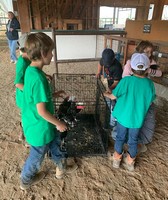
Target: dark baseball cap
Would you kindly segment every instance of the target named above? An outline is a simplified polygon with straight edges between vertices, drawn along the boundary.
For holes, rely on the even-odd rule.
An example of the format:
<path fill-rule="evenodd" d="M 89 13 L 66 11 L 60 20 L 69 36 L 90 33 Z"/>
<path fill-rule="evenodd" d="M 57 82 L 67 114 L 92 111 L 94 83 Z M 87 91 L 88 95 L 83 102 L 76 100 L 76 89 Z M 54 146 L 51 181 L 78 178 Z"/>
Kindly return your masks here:
<path fill-rule="evenodd" d="M 102 62 L 103 66 L 108 68 L 109 67 L 113 64 L 115 58 L 115 54 L 113 50 L 109 48 L 108 48 L 104 49 L 104 51 L 102 53 Z"/>

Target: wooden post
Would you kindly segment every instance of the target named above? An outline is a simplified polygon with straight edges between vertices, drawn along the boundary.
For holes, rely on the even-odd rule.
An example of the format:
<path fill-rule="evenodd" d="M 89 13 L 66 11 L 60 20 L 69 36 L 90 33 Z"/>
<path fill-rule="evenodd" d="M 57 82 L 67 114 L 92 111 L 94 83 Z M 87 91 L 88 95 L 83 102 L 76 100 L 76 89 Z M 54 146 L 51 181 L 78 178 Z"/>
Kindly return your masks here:
<path fill-rule="evenodd" d="M 152 20 L 161 20 L 163 9 L 165 2 L 165 0 L 158 0 L 160 1 L 155 1 L 154 10 Z"/>
<path fill-rule="evenodd" d="M 56 47 L 57 49 L 56 41 L 56 37 L 55 30 L 53 27 L 52 32 L 52 38 L 54 42 L 54 45 L 55 47 L 53 51 L 54 53 L 54 61 L 56 69 L 56 75 L 58 75 L 58 68 L 57 55 L 57 51 Z"/>
<path fill-rule="evenodd" d="M 150 1 L 149 0 L 143 1 L 145 0 L 139 0 L 139 3 L 137 7 L 136 16 L 136 20 L 146 20 L 148 17 L 149 9 Z"/>
<path fill-rule="evenodd" d="M 39 0 L 32 0 L 32 6 L 33 4 L 32 8 L 33 10 L 34 24 L 34 29 L 41 30 L 42 29 L 41 18 L 39 6 Z"/>
<path fill-rule="evenodd" d="M 18 18 L 19 16 L 19 20 L 21 28 L 21 32 L 23 33 L 30 32 L 30 19 L 28 9 L 29 5 L 28 7 L 28 0 L 17 0 L 18 12 L 19 14 Z"/>

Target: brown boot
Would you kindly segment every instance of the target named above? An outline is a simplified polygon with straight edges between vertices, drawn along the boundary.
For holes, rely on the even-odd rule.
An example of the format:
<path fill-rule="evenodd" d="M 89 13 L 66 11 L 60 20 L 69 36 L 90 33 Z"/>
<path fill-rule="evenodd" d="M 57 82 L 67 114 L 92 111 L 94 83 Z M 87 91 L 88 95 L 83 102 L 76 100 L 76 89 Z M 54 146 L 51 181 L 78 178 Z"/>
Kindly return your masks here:
<path fill-rule="evenodd" d="M 121 160 L 122 158 L 122 154 L 119 154 L 115 151 L 112 158 L 113 162 L 113 167 L 115 168 L 119 168 L 120 166 Z"/>
<path fill-rule="evenodd" d="M 63 161 L 62 162 L 62 163 L 56 167 L 56 178 L 59 179 L 63 178 L 66 174 L 70 174 L 74 172 L 78 167 L 76 163 L 72 165 L 67 166 L 69 165 L 67 165 L 65 160 Z"/>
<path fill-rule="evenodd" d="M 127 154 L 127 156 L 123 158 L 123 165 L 125 169 L 132 172 L 133 171 L 134 171 L 135 158 L 131 158 L 129 154 Z"/>
<path fill-rule="evenodd" d="M 34 185 L 38 183 L 45 177 L 45 173 L 44 172 L 40 172 L 36 174 L 33 178 L 30 183 L 26 184 L 25 184 L 21 181 L 20 185 L 20 189 L 23 190 L 29 189 L 32 185 Z"/>

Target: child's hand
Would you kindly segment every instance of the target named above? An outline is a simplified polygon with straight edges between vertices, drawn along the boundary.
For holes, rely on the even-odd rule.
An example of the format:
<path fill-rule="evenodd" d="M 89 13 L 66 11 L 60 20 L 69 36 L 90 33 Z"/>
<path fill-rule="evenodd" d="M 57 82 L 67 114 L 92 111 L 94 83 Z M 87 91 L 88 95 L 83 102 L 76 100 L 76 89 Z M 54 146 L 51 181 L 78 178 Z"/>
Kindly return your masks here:
<path fill-rule="evenodd" d="M 110 93 L 107 91 L 103 93 L 105 97 L 110 98 L 108 99 L 114 100 L 118 98 L 116 97 L 111 93 Z"/>
<path fill-rule="evenodd" d="M 96 75 L 96 78 L 100 78 L 101 76 L 100 72 L 99 74 L 98 72 Z"/>
<path fill-rule="evenodd" d="M 104 96 L 110 98 L 111 93 L 108 92 L 110 91 L 107 91 L 103 93 Z"/>
<path fill-rule="evenodd" d="M 57 130 L 61 132 L 65 132 L 67 129 L 67 127 L 65 123 L 61 121 L 60 120 L 56 126 Z"/>
<path fill-rule="evenodd" d="M 61 97 L 63 98 L 66 94 L 66 92 L 62 90 L 59 91 L 54 93 L 53 96 L 54 97 L 56 98 Z"/>
<path fill-rule="evenodd" d="M 106 97 L 109 97 L 109 93 L 107 91 L 102 94 Z"/>

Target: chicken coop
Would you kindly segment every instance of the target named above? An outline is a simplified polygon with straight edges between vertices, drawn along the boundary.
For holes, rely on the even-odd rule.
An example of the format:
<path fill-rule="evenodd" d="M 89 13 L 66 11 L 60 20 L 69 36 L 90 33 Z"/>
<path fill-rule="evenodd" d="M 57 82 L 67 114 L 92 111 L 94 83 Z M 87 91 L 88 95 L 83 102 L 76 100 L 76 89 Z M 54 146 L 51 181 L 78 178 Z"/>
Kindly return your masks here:
<path fill-rule="evenodd" d="M 109 129 L 110 111 L 104 98 L 103 93 L 105 90 L 104 86 L 101 81 L 94 76 L 96 75 L 86 74 L 53 74 L 53 90 L 56 91 L 63 90 L 66 92 L 67 96 L 71 97 L 71 104 L 67 105 L 68 104 L 64 105 L 65 99 L 59 98 L 54 99 L 55 111 L 56 117 L 61 108 L 65 109 L 64 110 L 64 117 L 60 118 L 68 124 L 69 128 L 66 138 L 66 149 L 69 156 L 83 156 L 106 155 L 107 153 L 108 143 Z"/>

